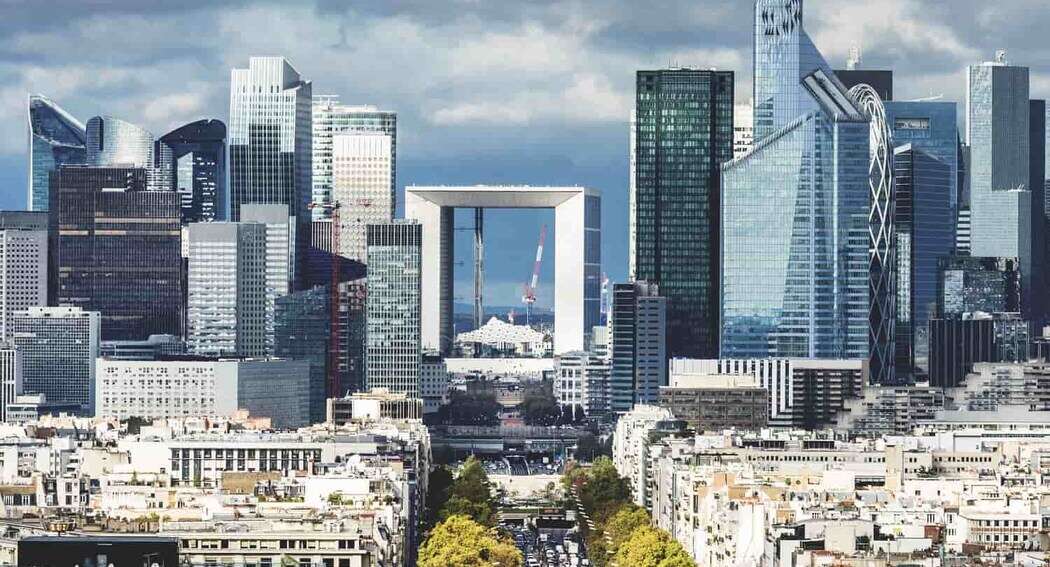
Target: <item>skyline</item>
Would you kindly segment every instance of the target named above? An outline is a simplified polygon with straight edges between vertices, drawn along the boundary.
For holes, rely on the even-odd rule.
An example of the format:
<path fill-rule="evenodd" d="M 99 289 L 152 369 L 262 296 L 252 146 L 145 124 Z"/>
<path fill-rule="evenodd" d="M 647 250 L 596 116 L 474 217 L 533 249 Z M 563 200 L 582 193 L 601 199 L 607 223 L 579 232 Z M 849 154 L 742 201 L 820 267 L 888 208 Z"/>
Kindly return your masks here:
<path fill-rule="evenodd" d="M 14 10 L 0 47 L 0 111 L 1 208 L 18 209 L 25 207 L 26 161 L 25 108 L 28 93 L 44 93 L 82 120 L 107 113 L 144 127 L 157 135 L 199 118 L 229 119 L 229 73 L 253 55 L 286 56 L 318 94 L 338 94 L 346 104 L 371 104 L 399 112 L 399 203 L 406 185 L 512 183 L 581 185 L 601 190 L 603 198 L 603 270 L 615 281 L 626 280 L 628 122 L 636 70 L 681 65 L 735 71 L 737 104 L 746 103 L 751 93 L 750 4 L 719 5 L 714 2 L 672 2 L 657 13 L 614 2 L 579 4 L 555 1 L 534 5 L 458 2 L 456 11 L 408 1 L 392 8 L 376 2 L 346 10 L 323 0 L 308 6 L 284 7 L 268 2 L 246 2 L 218 9 L 199 2 L 173 10 L 156 3 L 135 4 L 116 2 L 85 7 L 73 2 L 57 2 L 62 18 L 42 17 L 28 7 Z M 1037 3 L 1017 0 L 986 6 L 974 1 L 954 2 L 951 7 L 921 0 L 862 1 L 846 6 L 824 0 L 807 3 L 806 25 L 833 67 L 841 67 L 854 40 L 863 48 L 862 68 L 893 68 L 898 100 L 943 92 L 946 100 L 965 101 L 965 65 L 991 59 L 998 48 L 1007 49 L 1010 63 L 1032 67 L 1032 97 L 1050 96 L 1050 63 L 1032 30 L 1038 23 L 1022 16 Z M 489 230 L 487 250 L 510 249 L 508 254 L 488 254 L 487 295 L 490 304 L 517 304 L 543 219 L 516 213 L 507 230 Z M 539 301 L 549 300 L 553 270 L 545 261 Z M 266 24 L 280 21 L 287 33 L 270 33 Z M 466 290 L 466 273 L 456 272 L 460 291 Z M 97 40 L 120 33 L 121 45 Z M 971 19 L 950 21 L 958 13 L 974 14 Z"/>

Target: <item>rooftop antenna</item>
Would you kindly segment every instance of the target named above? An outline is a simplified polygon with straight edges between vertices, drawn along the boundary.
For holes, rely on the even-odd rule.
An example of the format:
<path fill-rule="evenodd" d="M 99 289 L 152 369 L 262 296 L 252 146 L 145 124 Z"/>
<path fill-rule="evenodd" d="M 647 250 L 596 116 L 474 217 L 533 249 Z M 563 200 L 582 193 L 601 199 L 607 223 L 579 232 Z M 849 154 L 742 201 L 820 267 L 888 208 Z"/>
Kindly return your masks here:
<path fill-rule="evenodd" d="M 1000 49 L 995 51 L 995 61 L 996 63 L 1005 65 L 1007 62 L 1007 51 L 1004 49 Z"/>
<path fill-rule="evenodd" d="M 861 61 L 861 47 L 855 43 L 851 45 L 846 63 L 846 69 L 851 71 L 856 69 Z"/>

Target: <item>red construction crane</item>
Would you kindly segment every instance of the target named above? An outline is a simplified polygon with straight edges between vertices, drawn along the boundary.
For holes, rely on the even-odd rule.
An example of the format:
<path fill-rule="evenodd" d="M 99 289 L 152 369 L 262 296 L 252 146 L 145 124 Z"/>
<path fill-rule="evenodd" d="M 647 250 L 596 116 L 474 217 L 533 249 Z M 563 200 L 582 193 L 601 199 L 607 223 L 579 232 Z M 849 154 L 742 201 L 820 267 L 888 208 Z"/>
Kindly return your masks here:
<path fill-rule="evenodd" d="M 311 203 L 309 208 L 319 208 L 329 213 L 332 225 L 330 246 L 328 251 L 330 255 L 330 332 L 328 352 L 328 369 L 326 379 L 326 398 L 336 398 L 340 396 L 339 364 L 339 342 L 341 299 L 339 290 L 340 276 L 340 256 L 339 252 L 340 236 L 340 205 L 337 201 L 333 203 Z"/>
<path fill-rule="evenodd" d="M 547 225 L 543 225 L 539 239 L 531 281 L 524 284 L 524 291 L 522 301 L 525 305 L 526 315 L 526 324 L 530 325 L 531 308 L 536 300 L 536 291 L 538 287 L 538 282 L 547 230 Z"/>

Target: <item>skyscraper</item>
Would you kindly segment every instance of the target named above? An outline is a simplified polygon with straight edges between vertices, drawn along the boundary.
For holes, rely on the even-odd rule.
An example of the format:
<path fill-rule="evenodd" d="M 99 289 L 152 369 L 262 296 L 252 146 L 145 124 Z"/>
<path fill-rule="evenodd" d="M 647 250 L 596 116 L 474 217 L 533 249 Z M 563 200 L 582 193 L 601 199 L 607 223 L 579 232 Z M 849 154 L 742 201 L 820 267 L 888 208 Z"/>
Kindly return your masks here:
<path fill-rule="evenodd" d="M 887 102 L 893 100 L 893 70 L 858 69 L 847 69 L 843 70 L 834 70 L 836 76 L 847 90 L 859 85 L 866 84 L 873 88 L 883 102 Z"/>
<path fill-rule="evenodd" d="M 967 77 L 967 142 L 970 147 L 969 179 L 971 214 L 971 238 L 970 251 L 972 256 L 1019 258 L 1021 275 L 1022 313 L 1028 319 L 1041 317 L 1042 296 L 1036 283 L 1041 281 L 1042 259 L 1033 254 L 1035 232 L 1041 223 L 1034 223 L 1033 191 L 1030 185 L 1030 127 L 1029 68 L 1006 65 L 1005 53 L 999 52 L 996 61 L 969 66 Z"/>
<path fill-rule="evenodd" d="M 895 273 L 896 281 L 896 369 L 898 381 L 903 382 L 916 374 L 916 368 L 928 371 L 928 321 L 937 315 L 938 266 L 953 253 L 955 243 L 954 216 L 952 207 L 955 175 L 950 165 L 909 143 L 895 149 L 893 162 L 896 191 L 894 231 L 896 236 Z"/>
<path fill-rule="evenodd" d="M 266 323 L 266 352 L 273 355 L 274 343 L 275 310 L 277 299 L 292 292 L 291 274 L 295 261 L 294 252 L 295 233 L 296 227 L 293 220 L 288 214 L 288 206 L 282 205 L 243 204 L 242 209 L 242 222 L 251 222 L 263 224 L 265 228 L 265 253 Z"/>
<path fill-rule="evenodd" d="M 635 126 L 632 132 L 633 160 L 631 205 L 630 278 L 655 283 L 667 300 L 668 356 L 713 357 L 717 353 L 720 246 L 721 164 L 733 158 L 734 73 L 727 71 L 671 69 L 637 72 Z"/>
<path fill-rule="evenodd" d="M 78 306 L 87 311 L 101 312 L 103 340 L 142 340 L 153 334 L 182 335 L 183 313 L 181 239 L 178 196 L 172 192 L 146 191 L 147 171 L 136 167 L 99 167 L 66 165 L 51 174 L 50 241 L 52 246 L 54 304 Z"/>
<path fill-rule="evenodd" d="M 112 116 L 95 116 L 87 122 L 87 164 L 95 167 L 113 166 L 133 167 L 147 169 L 153 167 L 154 139 L 150 132 L 136 125 Z"/>
<path fill-rule="evenodd" d="M 891 129 L 891 136 L 894 145 L 899 146 L 910 144 L 914 150 L 919 150 L 947 165 L 951 172 L 951 206 L 954 219 L 961 204 L 958 202 L 961 165 L 959 161 L 961 153 L 957 120 L 957 106 L 956 102 L 934 101 L 887 101 L 885 105 L 887 123 Z"/>
<path fill-rule="evenodd" d="M 653 404 L 658 400 L 660 387 L 667 385 L 666 365 L 667 321 L 667 300 L 661 295 L 657 286 L 646 282 L 613 284 L 611 332 L 611 366 L 609 378 L 609 403 L 612 411 L 620 413 L 628 412 L 637 404 Z"/>
<path fill-rule="evenodd" d="M 99 351 L 100 333 L 100 318 L 97 312 L 84 311 L 77 307 L 35 307 L 28 310 L 14 314 L 9 323 L 12 341 L 22 356 L 23 391 L 27 394 L 45 394 L 48 401 L 81 404 L 87 415 L 94 415 L 93 385 L 95 376 L 95 366 Z"/>
<path fill-rule="evenodd" d="M 395 221 L 387 224 L 369 225 L 367 229 L 368 261 L 366 332 L 366 389 L 386 388 L 393 392 L 418 397 L 421 354 L 421 279 L 422 225 L 411 221 Z"/>
<path fill-rule="evenodd" d="M 310 365 L 311 385 L 311 420 L 315 422 L 324 420 L 326 392 L 326 378 L 328 371 L 331 323 L 330 318 L 330 293 L 326 287 L 314 287 L 314 288 L 286 295 L 276 300 L 275 324 L 275 356 L 282 358 L 307 361 Z"/>
<path fill-rule="evenodd" d="M 84 125 L 48 98 L 41 95 L 30 95 L 28 100 L 29 144 L 29 193 L 27 203 L 30 211 L 46 211 L 49 203 L 48 193 L 50 172 L 65 164 L 86 164 L 86 133 Z"/>
<path fill-rule="evenodd" d="M 174 172 L 172 180 L 174 189 L 182 195 L 182 221 L 184 225 L 197 222 L 209 222 L 228 219 L 228 191 L 226 185 L 226 125 L 217 119 L 204 119 L 184 125 L 164 135 L 157 142 L 157 153 L 163 154 L 170 163 L 157 165 Z"/>
<path fill-rule="evenodd" d="M 341 257 L 358 262 L 365 262 L 367 250 L 365 233 L 367 225 L 389 223 L 394 218 L 395 195 L 393 189 L 393 149 L 391 137 L 385 133 L 337 133 L 332 140 L 332 154 L 331 199 L 339 204 L 340 240 L 338 251 Z"/>
<path fill-rule="evenodd" d="M 264 356 L 267 352 L 266 329 L 267 297 L 266 224 L 254 222 L 235 223 L 229 222 L 190 224 L 188 231 L 189 240 L 187 329 L 187 348 L 190 353 L 214 356 Z"/>
<path fill-rule="evenodd" d="M 757 0 L 755 10 L 755 146 L 752 152 L 723 166 L 722 217 L 722 358 L 869 358 L 869 116 L 855 105 L 814 46 L 802 25 L 802 1 Z"/>
<path fill-rule="evenodd" d="M 296 231 L 296 261 L 303 261 L 308 244 L 309 224 L 308 206 L 310 201 L 312 167 L 311 156 L 311 82 L 303 80 L 295 69 L 283 57 L 251 57 L 248 69 L 232 69 L 231 81 L 229 144 L 230 166 L 230 220 L 241 221 L 241 206 L 248 203 L 288 205 L 290 214 L 302 228 Z M 292 280 L 299 282 L 299 266 L 295 266 Z"/>
<path fill-rule="evenodd" d="M 7 338 L 7 322 L 14 313 L 47 304 L 48 274 L 48 221 L 47 212 L 0 211 L 0 340 Z"/>
<path fill-rule="evenodd" d="M 334 136 L 343 133 L 367 133 L 384 134 L 390 137 L 390 159 L 391 165 L 390 194 L 396 196 L 397 116 L 395 112 L 383 110 L 367 105 L 356 106 L 339 104 L 337 95 L 318 95 L 313 98 L 312 113 L 313 128 L 312 149 L 312 166 L 313 170 L 312 199 L 314 203 L 333 203 L 333 176 Z M 313 219 L 329 218 L 329 211 L 319 207 L 313 209 Z"/>

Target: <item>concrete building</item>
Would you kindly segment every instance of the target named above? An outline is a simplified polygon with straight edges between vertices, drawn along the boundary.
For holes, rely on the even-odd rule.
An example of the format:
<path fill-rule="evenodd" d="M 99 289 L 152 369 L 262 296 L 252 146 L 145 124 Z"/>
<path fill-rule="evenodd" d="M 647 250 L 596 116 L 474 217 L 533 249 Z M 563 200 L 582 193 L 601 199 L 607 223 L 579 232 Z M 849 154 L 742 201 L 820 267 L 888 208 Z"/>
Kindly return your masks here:
<path fill-rule="evenodd" d="M 660 293 L 658 286 L 644 281 L 624 284 L 614 284 L 613 291 L 609 354 L 611 361 L 609 393 L 611 410 L 620 413 L 628 411 L 636 404 L 655 404 L 659 397 L 659 388 L 667 384 L 666 360 L 667 314 L 667 300 Z"/>
<path fill-rule="evenodd" d="M 420 365 L 424 342 L 421 333 L 422 307 L 421 298 L 424 294 L 421 277 L 424 245 L 422 225 L 411 221 L 396 221 L 389 224 L 369 225 L 367 230 L 369 275 L 367 281 L 366 350 L 366 389 L 383 388 L 395 393 L 419 397 Z"/>
<path fill-rule="evenodd" d="M 247 410 L 252 418 L 270 418 L 275 428 L 294 428 L 308 425 L 312 422 L 310 409 L 313 387 L 308 362 L 285 360 L 184 360 L 126 361 L 99 359 L 95 384 L 96 416 L 101 417 L 161 419 L 196 417 L 234 416 L 238 410 Z"/>
<path fill-rule="evenodd" d="M 589 417 L 600 417 L 608 414 L 611 408 L 610 401 L 610 365 L 608 359 L 593 353 L 581 351 L 561 354 L 555 357 L 554 382 L 553 392 L 558 404 L 572 412 L 579 408 Z"/>
<path fill-rule="evenodd" d="M 479 186 L 444 187 L 414 186 L 406 188 L 405 216 L 422 224 L 422 315 L 423 348 L 448 353 L 455 335 L 453 329 L 453 306 L 454 210 L 458 208 L 555 209 L 555 323 L 554 354 L 584 350 L 591 329 L 600 323 L 601 256 L 601 198 L 596 190 L 579 187 Z"/>
<path fill-rule="evenodd" d="M 773 426 L 818 429 L 834 422 L 837 415 L 850 399 L 860 397 L 869 382 L 867 360 L 769 359 L 730 359 L 708 360 L 675 359 L 669 364 L 672 382 L 685 380 L 692 381 L 700 380 L 705 376 L 753 376 L 757 381 L 758 386 L 768 391 L 768 423 Z"/>
<path fill-rule="evenodd" d="M 768 391 L 760 387 L 756 379 L 750 376 L 722 376 L 672 375 L 671 385 L 660 388 L 659 406 L 669 410 L 676 418 L 685 420 L 689 427 L 698 432 L 710 431 L 715 432 L 729 429 L 758 430 L 768 426 Z"/>
<path fill-rule="evenodd" d="M 420 396 L 423 402 L 424 414 L 436 413 L 444 406 L 448 405 L 450 398 L 450 377 L 447 365 L 443 357 L 432 353 L 423 353 L 420 365 Z"/>
<path fill-rule="evenodd" d="M 88 415 L 94 415 L 94 384 L 96 373 L 96 361 L 99 352 L 101 319 L 99 313 L 86 311 L 76 307 L 35 307 L 26 311 L 15 313 L 9 321 L 10 340 L 21 353 L 23 367 L 22 372 L 23 394 L 45 394 L 48 400 L 55 402 L 80 404 Z"/>
<path fill-rule="evenodd" d="M 16 400 L 23 388 L 23 362 L 21 350 L 10 344 L 0 345 L 0 421 L 6 422 L 8 418 L 7 411 L 7 406 Z"/>
<path fill-rule="evenodd" d="M 48 284 L 48 218 L 46 212 L 0 211 L 0 341 L 6 336 L 7 319 L 15 312 L 46 305 Z"/>
<path fill-rule="evenodd" d="M 327 423 L 339 426 L 357 420 L 368 420 L 377 421 L 386 419 L 395 420 L 422 420 L 425 410 L 424 401 L 418 398 L 411 398 L 403 394 L 395 394 L 383 389 L 378 389 L 368 392 L 358 392 L 344 398 L 328 398 L 326 406 Z"/>
<path fill-rule="evenodd" d="M 265 356 L 267 349 L 267 282 L 266 225 L 259 223 L 237 223 L 217 222 L 192 224 L 189 228 L 188 297 L 188 316 L 187 351 L 193 354 L 212 356 Z"/>

